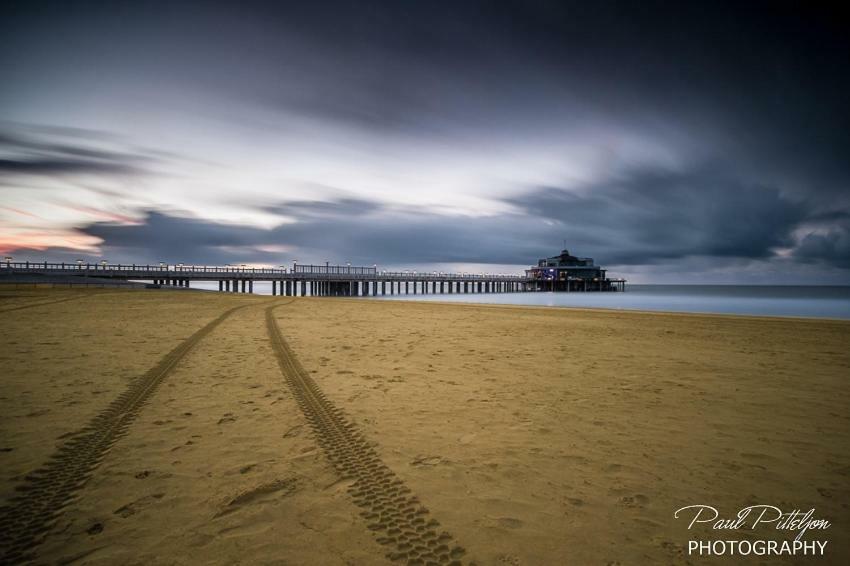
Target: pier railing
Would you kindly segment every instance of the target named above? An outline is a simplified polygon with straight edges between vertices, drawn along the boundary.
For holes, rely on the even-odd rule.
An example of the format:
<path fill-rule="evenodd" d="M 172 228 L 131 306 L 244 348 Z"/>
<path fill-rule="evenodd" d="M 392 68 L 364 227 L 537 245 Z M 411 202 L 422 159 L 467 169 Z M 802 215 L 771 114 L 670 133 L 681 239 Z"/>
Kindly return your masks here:
<path fill-rule="evenodd" d="M 0 272 L 57 274 L 146 279 L 153 277 L 186 277 L 194 279 L 242 278 L 255 279 L 296 279 L 303 277 L 314 279 L 326 278 L 331 279 L 417 280 L 421 281 L 478 280 L 503 280 L 524 281 L 528 279 L 523 275 L 503 274 L 430 272 L 413 270 L 399 271 L 378 270 L 376 266 L 370 267 L 355 266 L 295 264 L 290 268 L 283 266 L 279 268 L 226 265 L 222 266 L 171 264 L 126 264 L 74 262 L 7 262 L 0 262 Z"/>

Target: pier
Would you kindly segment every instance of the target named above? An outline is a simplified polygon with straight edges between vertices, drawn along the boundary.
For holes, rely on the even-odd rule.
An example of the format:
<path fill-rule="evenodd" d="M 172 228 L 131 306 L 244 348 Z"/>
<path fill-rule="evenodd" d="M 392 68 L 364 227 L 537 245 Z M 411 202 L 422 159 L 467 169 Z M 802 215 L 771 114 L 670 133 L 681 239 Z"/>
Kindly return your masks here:
<path fill-rule="evenodd" d="M 347 265 L 305 265 L 293 263 L 292 267 L 264 268 L 241 266 L 207 266 L 176 264 L 143 265 L 133 264 L 87 263 L 13 262 L 8 260 L 0 264 L 0 283 L 39 283 L 70 284 L 95 281 L 110 282 L 146 282 L 148 288 L 189 288 L 193 282 L 217 282 L 219 292 L 254 293 L 254 282 L 271 282 L 273 295 L 290 296 L 335 296 L 356 297 L 398 295 L 469 294 L 556 291 L 625 291 L 625 280 L 573 277 L 568 277 L 564 282 L 530 275 L 454 273 L 380 270 L 376 267 L 359 267 Z"/>

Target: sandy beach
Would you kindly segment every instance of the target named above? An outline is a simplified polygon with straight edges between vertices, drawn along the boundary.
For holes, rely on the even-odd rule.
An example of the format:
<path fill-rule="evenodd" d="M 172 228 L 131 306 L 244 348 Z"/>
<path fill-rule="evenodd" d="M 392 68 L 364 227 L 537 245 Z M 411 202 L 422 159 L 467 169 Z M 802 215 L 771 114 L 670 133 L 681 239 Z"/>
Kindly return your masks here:
<path fill-rule="evenodd" d="M 689 539 L 792 539 L 797 534 L 767 530 L 716 533 L 672 517 L 679 507 L 707 503 L 728 517 L 747 505 L 770 504 L 788 511 L 813 509 L 833 526 L 805 537 L 829 540 L 825 557 L 748 557 L 752 564 L 850 563 L 846 530 L 850 516 L 850 322 L 839 321 L 337 299 L 298 299 L 202 292 L 0 289 L 0 507 L 6 556 L 46 563 L 111 564 L 598 564 L 602 565 L 741 563 L 741 558 L 687 556 Z"/>

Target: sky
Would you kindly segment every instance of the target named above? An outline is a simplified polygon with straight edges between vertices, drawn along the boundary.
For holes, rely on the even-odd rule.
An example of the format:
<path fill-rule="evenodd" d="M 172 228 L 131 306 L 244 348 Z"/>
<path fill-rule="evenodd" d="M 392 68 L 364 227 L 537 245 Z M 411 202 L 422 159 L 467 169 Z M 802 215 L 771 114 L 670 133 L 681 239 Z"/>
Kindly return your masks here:
<path fill-rule="evenodd" d="M 4 1 L 0 18 L 0 253 L 21 260 L 277 265 L 326 262 L 398 269 L 516 273 L 566 247 L 575 255 L 593 257 L 613 275 L 637 283 L 850 284 L 850 44 L 837 11 L 810 3 L 666 2 L 335 2 L 43 1 Z"/>

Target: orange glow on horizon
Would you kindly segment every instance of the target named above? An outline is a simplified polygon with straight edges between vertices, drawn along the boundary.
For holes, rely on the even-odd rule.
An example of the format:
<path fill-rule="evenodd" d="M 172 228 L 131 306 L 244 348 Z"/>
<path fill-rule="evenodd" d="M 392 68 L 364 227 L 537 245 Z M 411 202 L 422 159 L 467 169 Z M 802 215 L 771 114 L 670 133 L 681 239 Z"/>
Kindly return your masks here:
<path fill-rule="evenodd" d="M 0 254 L 11 254 L 17 251 L 29 250 L 34 251 L 44 251 L 50 248 L 58 248 L 96 254 L 100 253 L 99 245 L 103 243 L 102 239 L 72 230 L 57 230 L 53 231 L 34 231 L 0 235 Z"/>

